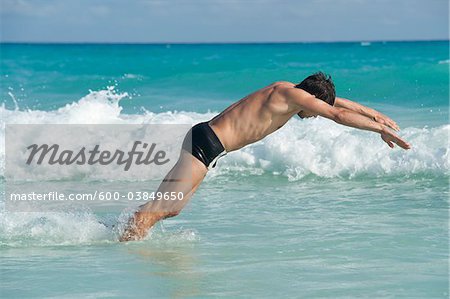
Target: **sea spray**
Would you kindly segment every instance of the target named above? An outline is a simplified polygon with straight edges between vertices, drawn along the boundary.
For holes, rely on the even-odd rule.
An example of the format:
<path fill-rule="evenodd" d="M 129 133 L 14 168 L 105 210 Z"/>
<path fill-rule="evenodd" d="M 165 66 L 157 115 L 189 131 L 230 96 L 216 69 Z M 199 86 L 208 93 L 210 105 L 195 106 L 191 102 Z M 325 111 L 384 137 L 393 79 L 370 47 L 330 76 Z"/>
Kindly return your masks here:
<path fill-rule="evenodd" d="M 388 148 L 378 135 L 370 132 L 361 131 L 336 124 L 329 120 L 321 118 L 309 120 L 302 120 L 293 118 L 280 130 L 260 141 L 235 152 L 229 153 L 209 175 L 213 177 L 233 173 L 250 172 L 260 174 L 266 173 L 283 176 L 294 181 L 309 175 L 321 177 L 337 177 L 350 178 L 362 175 L 375 176 L 417 174 L 448 175 L 450 167 L 448 138 L 450 131 L 450 125 L 418 128 L 410 127 L 402 129 L 399 134 L 412 144 L 412 149 L 408 151 Z M 119 101 L 127 98 L 127 93 L 118 93 L 111 87 L 104 90 L 93 91 L 79 100 L 61 108 L 50 111 L 31 110 L 23 111 L 10 110 L 0 106 L 0 111 L 2 115 L 0 137 L 0 176 L 4 175 L 4 124 L 156 124 L 193 124 L 213 118 L 218 112 L 200 113 L 179 111 L 155 113 L 145 110 L 139 114 L 123 114 Z M 113 174 L 111 179 L 118 179 Z"/>

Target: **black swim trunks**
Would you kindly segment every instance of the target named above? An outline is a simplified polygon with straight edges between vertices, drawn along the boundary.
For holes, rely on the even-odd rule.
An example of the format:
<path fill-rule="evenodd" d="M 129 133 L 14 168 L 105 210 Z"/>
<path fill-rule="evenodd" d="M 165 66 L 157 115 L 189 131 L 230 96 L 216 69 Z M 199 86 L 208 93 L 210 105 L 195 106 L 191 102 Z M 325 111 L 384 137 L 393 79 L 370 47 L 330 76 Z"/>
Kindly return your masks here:
<path fill-rule="evenodd" d="M 207 121 L 196 125 L 188 132 L 183 142 L 182 148 L 191 153 L 195 157 L 199 160 L 209 169 L 214 168 L 216 165 L 218 159 L 226 154 L 226 152 L 221 142 L 209 125 Z M 192 148 L 190 143 L 192 139 Z"/>

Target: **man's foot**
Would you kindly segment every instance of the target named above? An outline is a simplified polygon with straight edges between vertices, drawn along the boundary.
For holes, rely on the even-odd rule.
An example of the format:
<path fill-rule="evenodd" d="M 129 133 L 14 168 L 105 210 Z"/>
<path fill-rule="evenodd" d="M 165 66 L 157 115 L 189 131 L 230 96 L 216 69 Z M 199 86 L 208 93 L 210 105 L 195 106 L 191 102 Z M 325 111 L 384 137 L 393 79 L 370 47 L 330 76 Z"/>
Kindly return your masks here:
<path fill-rule="evenodd" d="M 147 212 L 136 212 L 132 218 L 130 218 L 129 222 L 126 228 L 123 233 L 119 239 L 120 242 L 139 240 L 143 239 L 147 234 L 149 229 L 158 221 L 164 218 L 161 213 Z"/>

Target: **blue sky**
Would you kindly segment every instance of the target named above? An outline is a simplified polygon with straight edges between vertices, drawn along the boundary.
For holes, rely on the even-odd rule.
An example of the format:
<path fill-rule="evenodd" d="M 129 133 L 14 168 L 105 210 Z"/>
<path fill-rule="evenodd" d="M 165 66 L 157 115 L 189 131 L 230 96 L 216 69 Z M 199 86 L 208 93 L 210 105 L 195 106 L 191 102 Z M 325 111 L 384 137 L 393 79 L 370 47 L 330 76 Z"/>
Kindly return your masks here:
<path fill-rule="evenodd" d="M 0 41 L 53 42 L 246 42 L 349 41 L 380 40 L 415 40 L 448 39 L 449 32 L 448 25 L 449 13 L 448 0 L 200 0 L 21 0 L 0 0 L 1 34 Z"/>

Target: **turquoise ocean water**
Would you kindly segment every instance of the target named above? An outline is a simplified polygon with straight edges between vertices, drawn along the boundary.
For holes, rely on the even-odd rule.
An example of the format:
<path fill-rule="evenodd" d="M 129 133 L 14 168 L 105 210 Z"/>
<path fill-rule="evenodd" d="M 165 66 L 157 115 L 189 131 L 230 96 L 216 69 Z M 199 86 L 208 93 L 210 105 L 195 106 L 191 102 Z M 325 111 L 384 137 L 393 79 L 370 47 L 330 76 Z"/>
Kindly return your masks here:
<path fill-rule="evenodd" d="M 183 297 L 312 298 L 449 298 L 448 190 L 449 186 L 449 41 L 426 42 L 322 43 L 300 44 L 181 44 L 146 45 L 82 44 L 0 44 L 0 186 L 5 186 L 5 124 L 65 123 L 70 124 L 134 124 L 195 123 L 206 120 L 249 93 L 274 81 L 284 80 L 297 82 L 319 69 L 332 75 L 339 95 L 372 107 L 394 118 L 402 129 L 400 134 L 414 146 L 410 151 L 388 148 L 376 134 L 343 127 L 324 119 L 290 120 L 286 126 L 262 141 L 225 156 L 207 178 L 181 215 L 158 224 L 146 240 L 126 244 L 117 242 L 117 232 L 98 222 L 120 223 L 124 217 L 119 213 L 106 215 L 83 209 L 57 213 L 13 213 L 4 208 L 4 194 L 0 203 L 1 298 L 146 298 Z M 80 188 L 114 187 L 128 191 L 134 183 L 116 178 L 106 181 L 85 177 L 79 181 Z M 158 182 L 149 182 L 149 189 L 155 188 Z"/>

